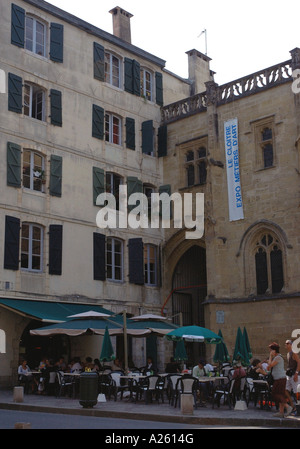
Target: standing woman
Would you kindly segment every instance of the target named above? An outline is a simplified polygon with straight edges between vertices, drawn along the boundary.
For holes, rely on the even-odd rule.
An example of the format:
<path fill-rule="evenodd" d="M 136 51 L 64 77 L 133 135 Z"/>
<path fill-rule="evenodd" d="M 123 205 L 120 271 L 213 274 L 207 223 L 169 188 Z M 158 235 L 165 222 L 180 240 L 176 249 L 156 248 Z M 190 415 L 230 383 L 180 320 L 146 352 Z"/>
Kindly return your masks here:
<path fill-rule="evenodd" d="M 286 381 L 286 375 L 284 367 L 284 361 L 283 357 L 279 353 L 279 345 L 274 342 L 269 345 L 270 354 L 268 362 L 268 370 L 272 370 L 272 374 L 274 381 L 272 389 L 272 396 L 274 401 L 279 403 L 279 412 L 273 415 L 282 418 L 289 415 L 292 411 L 292 407 L 287 404 L 286 399 L 285 393 Z M 284 412 L 285 408 L 287 409 L 286 414 Z"/>

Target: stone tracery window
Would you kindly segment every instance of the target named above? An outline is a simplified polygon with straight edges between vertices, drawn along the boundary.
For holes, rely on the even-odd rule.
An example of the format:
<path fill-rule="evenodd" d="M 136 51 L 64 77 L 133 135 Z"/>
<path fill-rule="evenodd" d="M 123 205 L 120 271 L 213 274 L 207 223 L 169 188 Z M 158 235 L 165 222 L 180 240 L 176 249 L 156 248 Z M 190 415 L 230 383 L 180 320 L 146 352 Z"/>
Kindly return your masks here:
<path fill-rule="evenodd" d="M 255 242 L 255 259 L 256 281 L 257 294 L 260 295 L 267 293 L 280 293 L 284 285 L 283 264 L 283 255 L 280 240 L 271 232 L 266 232 L 264 233 L 260 233 Z"/>

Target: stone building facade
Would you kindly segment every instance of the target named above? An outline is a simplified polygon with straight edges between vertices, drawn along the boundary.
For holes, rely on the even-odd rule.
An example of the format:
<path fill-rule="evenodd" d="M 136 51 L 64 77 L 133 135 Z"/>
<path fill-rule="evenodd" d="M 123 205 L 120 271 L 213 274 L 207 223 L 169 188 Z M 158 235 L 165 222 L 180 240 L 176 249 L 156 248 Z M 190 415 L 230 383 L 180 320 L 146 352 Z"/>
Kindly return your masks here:
<path fill-rule="evenodd" d="M 180 313 L 184 324 L 199 324 L 215 331 L 221 330 L 232 353 L 237 326 L 246 326 L 255 354 L 264 358 L 269 340 L 278 340 L 281 344 L 298 327 L 300 284 L 298 273 L 300 250 L 299 229 L 299 97 L 292 92 L 292 71 L 299 66 L 299 49 L 291 51 L 291 60 L 220 87 L 214 81 L 209 58 L 196 50 L 188 50 L 189 79 L 183 79 L 165 69 L 165 61 L 131 44 L 130 23 L 132 15 L 118 7 L 110 11 L 113 18 L 113 35 L 105 32 L 41 0 L 1 1 L 0 113 L 0 137 L 2 157 L 0 184 L 0 252 L 3 262 L 0 266 L 0 379 L 2 384 L 12 384 L 20 357 L 31 351 L 33 360 L 50 347 L 54 355 L 99 357 L 99 341 L 84 338 L 41 341 L 30 340 L 29 329 L 41 326 L 41 322 L 64 321 L 67 315 L 88 308 L 103 308 L 117 314 L 125 310 L 131 316 L 144 312 L 165 313 L 178 323 Z M 96 224 L 98 194 L 106 192 L 117 195 L 119 185 L 126 185 L 128 194 L 142 191 L 149 199 L 154 192 L 204 193 L 204 236 L 200 239 L 186 239 L 186 229 L 129 229 L 99 229 Z M 237 118 L 238 128 L 240 178 L 244 217 L 236 222 L 229 219 L 224 134 L 224 122 Z M 136 365 L 142 366 L 149 351 L 154 351 L 161 370 L 172 353 L 172 346 L 162 339 L 131 339 L 130 354 Z M 193 344 L 189 349 L 190 361 L 195 361 L 200 354 L 211 359 L 213 349 Z M 122 356 L 122 340 L 114 339 L 117 354 Z"/>

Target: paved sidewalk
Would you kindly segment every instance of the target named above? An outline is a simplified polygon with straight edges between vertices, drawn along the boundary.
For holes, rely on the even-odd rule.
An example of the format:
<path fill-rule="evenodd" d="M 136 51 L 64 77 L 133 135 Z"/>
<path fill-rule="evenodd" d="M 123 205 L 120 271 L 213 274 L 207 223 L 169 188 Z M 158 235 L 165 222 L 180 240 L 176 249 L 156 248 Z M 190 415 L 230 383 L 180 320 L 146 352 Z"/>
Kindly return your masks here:
<path fill-rule="evenodd" d="M 275 407 L 272 411 L 262 410 L 250 403 L 248 409 L 242 411 L 229 409 L 227 405 L 213 408 L 209 402 L 206 407 L 197 408 L 191 415 L 183 415 L 179 407 L 175 408 L 166 401 L 163 404 L 155 402 L 147 404 L 143 401 L 135 403 L 123 398 L 123 400 L 111 400 L 104 403 L 97 403 L 97 405 L 90 409 L 83 408 L 78 399 L 72 399 L 68 397 L 60 397 L 39 395 L 35 394 L 25 395 L 23 403 L 17 403 L 13 401 L 13 389 L 0 390 L 0 409 L 20 410 L 29 411 L 104 417 L 108 417 L 128 419 L 158 421 L 166 423 L 166 430 L 168 427 L 168 422 L 205 425 L 253 427 L 253 426 L 279 428 L 300 428 L 300 416 L 294 417 L 293 415 L 283 419 L 273 417 L 273 413 L 276 413 Z"/>

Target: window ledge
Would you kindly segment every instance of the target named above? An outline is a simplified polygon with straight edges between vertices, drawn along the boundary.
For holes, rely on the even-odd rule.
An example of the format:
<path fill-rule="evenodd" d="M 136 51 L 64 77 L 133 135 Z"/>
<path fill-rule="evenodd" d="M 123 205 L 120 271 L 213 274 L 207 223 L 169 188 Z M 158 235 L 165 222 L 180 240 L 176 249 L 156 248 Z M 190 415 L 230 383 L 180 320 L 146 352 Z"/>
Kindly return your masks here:
<path fill-rule="evenodd" d="M 42 198 L 46 198 L 46 192 L 43 192 L 35 190 L 28 188 L 22 186 L 22 191 L 25 193 L 32 194 Z"/>
<path fill-rule="evenodd" d="M 27 49 L 24 49 L 24 52 L 28 55 L 34 56 L 33 57 L 48 63 L 50 62 L 49 58 L 45 57 L 47 56 L 38 55 L 38 54 Z"/>
<path fill-rule="evenodd" d="M 277 166 L 275 165 L 273 165 L 269 167 L 258 168 L 253 171 L 257 172 L 260 172 L 271 169 L 277 168 Z"/>

